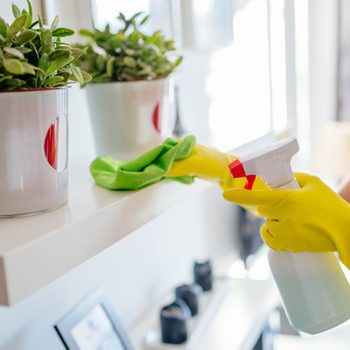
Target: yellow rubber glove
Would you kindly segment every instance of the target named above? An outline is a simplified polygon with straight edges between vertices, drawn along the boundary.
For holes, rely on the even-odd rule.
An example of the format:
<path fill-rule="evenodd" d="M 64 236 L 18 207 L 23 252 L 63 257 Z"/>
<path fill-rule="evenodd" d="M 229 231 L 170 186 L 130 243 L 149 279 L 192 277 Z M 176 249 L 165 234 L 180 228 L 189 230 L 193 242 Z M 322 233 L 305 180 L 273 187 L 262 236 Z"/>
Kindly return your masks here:
<path fill-rule="evenodd" d="M 223 153 L 216 149 L 197 144 L 193 149 L 191 155 L 186 159 L 175 161 L 170 171 L 167 175 L 168 177 L 181 176 L 192 176 L 204 179 L 209 181 L 216 182 L 220 185 L 223 190 L 234 188 L 243 188 L 247 181 L 243 178 L 234 179 L 232 176 L 228 165 L 239 157 L 224 153 Z M 253 187 L 253 189 L 268 189 L 268 187 L 261 179 L 257 177 Z M 243 206 L 245 209 L 250 211 L 257 215 L 257 208 L 253 206 Z"/>
<path fill-rule="evenodd" d="M 223 189 L 236 188 L 243 188 L 245 184 L 245 179 L 234 179 L 231 174 L 228 165 L 239 157 L 221 152 L 216 149 L 197 144 L 193 149 L 191 155 L 186 159 L 175 161 L 170 171 L 167 175 L 168 177 L 183 176 L 192 176 L 201 178 L 210 181 L 219 183 Z M 257 179 L 254 188 L 257 189 L 263 189 L 268 188 L 261 179 Z"/>
<path fill-rule="evenodd" d="M 298 173 L 296 177 L 302 189 L 280 190 L 250 190 L 232 189 L 224 192 L 224 199 L 242 205 L 251 205 L 258 206 L 258 212 L 267 219 L 265 224 L 261 228 L 262 238 L 267 245 L 276 250 L 300 252 L 315 252 L 338 251 L 341 261 L 350 269 L 350 205 L 326 185 L 318 177 Z"/>
<path fill-rule="evenodd" d="M 228 188 L 233 187 L 233 183 L 237 181 L 232 178 L 228 166 L 232 162 L 238 157 L 223 153 L 215 149 L 200 145 L 195 145 L 190 156 L 184 160 L 175 161 L 170 171 L 167 176 L 171 177 L 178 176 L 183 176 L 185 175 L 198 177 L 207 180 L 219 183 L 223 188 Z"/>

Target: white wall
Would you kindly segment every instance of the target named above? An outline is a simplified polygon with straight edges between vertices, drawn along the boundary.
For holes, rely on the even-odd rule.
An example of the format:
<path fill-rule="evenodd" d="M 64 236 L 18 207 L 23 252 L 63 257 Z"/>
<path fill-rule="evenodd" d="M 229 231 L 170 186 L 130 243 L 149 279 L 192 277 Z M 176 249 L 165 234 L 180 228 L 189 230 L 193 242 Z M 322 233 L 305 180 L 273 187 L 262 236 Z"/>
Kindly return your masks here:
<path fill-rule="evenodd" d="M 21 9 L 23 8 L 27 8 L 27 1 L 25 0 L 17 0 L 11 1 L 7 0 L 5 1 L 1 1 L 0 4 L 0 16 L 7 21 L 11 22 L 14 18 L 12 13 L 11 4 L 14 3 Z M 31 0 L 33 6 L 34 16 L 36 19 L 36 14 L 41 13 L 42 13 L 41 4 L 41 0 Z"/>
<path fill-rule="evenodd" d="M 45 16 L 50 23 L 58 14 L 60 21 L 60 25 L 66 27 L 70 28 L 77 32 L 82 28 L 92 28 L 91 0 L 61 0 L 57 1 L 53 0 L 43 0 L 45 9 Z M 79 37 L 70 37 L 65 39 L 69 41 L 76 41 Z"/>

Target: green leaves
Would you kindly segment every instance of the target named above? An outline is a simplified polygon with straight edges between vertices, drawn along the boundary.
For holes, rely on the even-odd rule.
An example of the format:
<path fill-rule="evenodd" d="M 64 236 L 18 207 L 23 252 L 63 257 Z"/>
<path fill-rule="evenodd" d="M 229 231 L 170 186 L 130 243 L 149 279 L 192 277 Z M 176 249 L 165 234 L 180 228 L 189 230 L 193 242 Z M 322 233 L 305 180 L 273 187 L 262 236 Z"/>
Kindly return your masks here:
<path fill-rule="evenodd" d="M 51 54 L 52 50 L 53 52 L 54 45 L 53 47 L 52 33 L 50 29 L 41 29 L 40 33 L 41 45 L 40 51 L 47 54 Z"/>
<path fill-rule="evenodd" d="M 50 27 L 44 26 L 42 19 L 38 15 L 38 20 L 33 23 L 33 10 L 30 0 L 27 0 L 27 9 L 20 9 L 16 5 L 12 5 L 12 11 L 15 18 L 11 24 L 6 23 L 0 16 L 0 90 L 24 89 L 31 88 L 65 86 L 73 82 L 77 82 L 83 84 L 92 78 L 90 75 L 79 68 L 75 66 L 75 62 L 86 53 L 85 48 L 72 47 L 68 44 L 62 42 L 61 38 L 71 35 L 75 32 L 68 28 L 58 28 L 58 17 L 55 18 Z"/>
<path fill-rule="evenodd" d="M 92 76 L 88 73 L 83 70 L 81 70 L 81 73 L 83 78 L 84 84 L 92 80 Z"/>
<path fill-rule="evenodd" d="M 21 62 L 22 64 L 23 69 L 24 67 L 24 74 L 29 74 L 34 75 L 35 73 L 35 71 L 36 67 L 26 62 Z"/>
<path fill-rule="evenodd" d="M 16 18 L 16 19 L 9 28 L 8 33 L 8 37 L 11 38 L 14 36 L 24 28 L 27 19 L 27 15 L 23 15 Z"/>
<path fill-rule="evenodd" d="M 47 53 L 43 53 L 41 57 L 40 57 L 38 62 L 38 66 L 42 71 L 46 72 L 49 66 L 49 57 Z"/>
<path fill-rule="evenodd" d="M 57 16 L 55 16 L 54 20 L 51 25 L 51 30 L 54 31 L 57 27 L 59 21 L 59 17 Z"/>
<path fill-rule="evenodd" d="M 50 61 L 53 61 L 67 58 L 71 56 L 71 51 L 69 49 L 65 48 L 61 49 L 58 49 L 51 54 L 50 57 Z"/>
<path fill-rule="evenodd" d="M 130 57 L 124 57 L 123 62 L 126 66 L 133 68 L 137 66 L 137 64 L 134 58 Z"/>
<path fill-rule="evenodd" d="M 180 65 L 182 60 L 182 56 L 176 55 L 168 56 L 169 52 L 174 50 L 174 41 L 165 39 L 164 35 L 160 31 L 156 31 L 150 35 L 147 35 L 141 31 L 141 27 L 149 20 L 149 16 L 142 16 L 142 13 L 137 13 L 128 19 L 120 12 L 118 18 L 122 23 L 121 30 L 115 33 L 112 33 L 108 24 L 103 31 L 96 29 L 92 31 L 85 29 L 80 30 L 80 34 L 88 38 L 91 42 L 86 55 L 82 56 L 79 61 L 80 67 L 90 73 L 93 77 L 92 82 L 120 81 L 129 80 L 146 80 L 165 77 L 172 73 L 174 69 Z"/>
<path fill-rule="evenodd" d="M 16 37 L 15 41 L 16 45 L 22 45 L 31 41 L 39 34 L 37 31 L 29 29 L 25 29 Z"/>
<path fill-rule="evenodd" d="M 94 33 L 86 29 L 82 29 L 79 31 L 80 35 L 85 36 L 90 38 L 94 38 Z"/>
<path fill-rule="evenodd" d="M 71 68 L 71 72 L 72 74 L 71 78 L 73 81 L 77 81 L 78 83 L 82 85 L 84 84 L 84 80 L 83 76 L 79 67 L 72 66 Z"/>
<path fill-rule="evenodd" d="M 0 83 L 13 78 L 12 77 L 11 75 L 7 75 L 1 74 L 0 77 Z"/>
<path fill-rule="evenodd" d="M 25 74 L 24 73 L 24 67 L 22 66 L 22 62 L 16 59 L 3 59 L 3 65 L 7 72 L 10 73 L 17 75 Z"/>
<path fill-rule="evenodd" d="M 35 73 L 34 66 L 31 65 L 25 62 L 23 62 L 17 59 L 13 59 L 9 58 L 10 59 L 3 59 L 3 65 L 7 72 L 15 75 L 19 75 L 30 74 L 34 75 Z"/>
<path fill-rule="evenodd" d="M 27 83 L 24 80 L 16 78 L 12 78 L 14 79 L 10 79 L 6 80 L 6 86 L 8 90 L 18 89 L 19 88 L 25 85 Z"/>
<path fill-rule="evenodd" d="M 63 76 L 52 76 L 47 78 L 44 83 L 44 87 L 49 87 L 54 86 L 52 87 L 59 85 L 63 83 L 65 79 L 64 78 Z"/>
<path fill-rule="evenodd" d="M 86 54 L 86 50 L 84 49 L 79 48 L 75 47 L 70 47 L 69 49 L 72 55 L 77 56 L 81 56 Z"/>
<path fill-rule="evenodd" d="M 74 34 L 74 31 L 70 29 L 66 28 L 57 28 L 52 32 L 52 36 L 57 37 L 63 37 L 70 36 Z"/>
<path fill-rule="evenodd" d="M 114 67 L 114 63 L 115 61 L 113 57 L 112 57 L 108 59 L 106 65 L 106 73 L 108 77 L 112 78 L 113 76 Z"/>
<path fill-rule="evenodd" d="M 33 17 L 33 11 L 31 2 L 28 0 L 27 1 L 29 14 L 32 19 Z"/>
<path fill-rule="evenodd" d="M 21 16 L 21 12 L 18 7 L 14 4 L 12 4 L 12 11 L 15 18 L 17 18 Z"/>
<path fill-rule="evenodd" d="M 70 64 L 74 59 L 74 57 L 67 57 L 69 58 L 64 58 L 55 60 L 50 63 L 46 71 L 46 74 L 49 75 Z"/>
<path fill-rule="evenodd" d="M 5 52 L 12 56 L 13 56 L 22 60 L 24 59 L 24 56 L 22 52 L 14 48 L 10 47 L 6 47 L 2 50 Z"/>
<path fill-rule="evenodd" d="M 30 14 L 29 14 L 27 10 L 23 9 L 22 12 L 22 14 L 27 16 L 26 21 L 24 27 L 26 28 L 30 27 L 32 22 L 32 18 Z"/>
<path fill-rule="evenodd" d="M 6 22 L 0 17 L 0 35 L 2 35 L 5 39 L 8 34 L 8 30 Z"/>

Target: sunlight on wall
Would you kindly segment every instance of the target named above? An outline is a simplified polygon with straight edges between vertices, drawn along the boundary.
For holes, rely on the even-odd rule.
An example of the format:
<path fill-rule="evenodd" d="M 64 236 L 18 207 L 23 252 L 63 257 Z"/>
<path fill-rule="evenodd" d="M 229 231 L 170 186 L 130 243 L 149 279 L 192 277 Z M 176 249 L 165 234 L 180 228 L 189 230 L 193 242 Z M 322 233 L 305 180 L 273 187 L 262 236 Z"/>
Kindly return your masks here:
<path fill-rule="evenodd" d="M 207 81 L 207 91 L 211 101 L 209 113 L 210 126 L 218 145 L 225 148 L 225 145 L 220 145 L 220 140 L 234 139 L 236 144 L 242 144 L 269 132 L 271 125 L 270 85 L 268 54 L 268 26 L 267 5 L 265 1 L 254 0 L 236 14 L 233 20 L 234 42 L 230 45 L 218 51 L 212 55 L 211 66 L 211 72 Z"/>
<path fill-rule="evenodd" d="M 211 8 L 214 4 L 214 1 L 212 0 L 193 0 L 193 9 L 196 15 L 200 17 L 203 17 L 207 15 L 211 9 Z"/>

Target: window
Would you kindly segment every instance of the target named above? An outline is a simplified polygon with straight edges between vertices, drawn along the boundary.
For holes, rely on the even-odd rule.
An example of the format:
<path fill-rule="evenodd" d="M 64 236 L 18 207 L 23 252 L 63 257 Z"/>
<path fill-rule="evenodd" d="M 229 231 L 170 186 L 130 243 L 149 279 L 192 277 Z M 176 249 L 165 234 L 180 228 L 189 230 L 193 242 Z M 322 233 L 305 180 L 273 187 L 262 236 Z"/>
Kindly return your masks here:
<path fill-rule="evenodd" d="M 207 81 L 207 90 L 210 101 L 209 108 L 209 123 L 215 138 L 215 143 L 228 148 L 232 141 L 238 145 L 267 134 L 271 128 L 272 109 L 270 91 L 271 77 L 269 55 L 268 9 L 266 1 L 252 0 L 243 7 L 233 13 L 233 42 L 211 54 L 210 69 Z"/>
<path fill-rule="evenodd" d="M 91 0 L 93 18 L 96 26 L 102 29 L 106 23 L 112 23 L 120 11 L 127 16 L 140 11 L 151 14 L 151 18 L 147 31 L 162 30 L 166 36 L 175 38 L 177 46 L 184 55 L 184 62 L 174 76 L 175 83 L 179 88 L 180 106 L 180 115 L 186 130 L 198 136 L 198 141 L 227 150 L 274 132 L 283 132 L 287 129 L 295 129 L 297 123 L 294 32 L 294 3 L 287 0 L 137 0 Z"/>
<path fill-rule="evenodd" d="M 223 0 L 193 0 L 181 12 L 182 17 L 175 22 L 182 21 L 182 39 L 185 58 L 183 70 L 178 73 L 184 123 L 189 124 L 189 130 L 196 130 L 199 135 L 206 128 L 210 130 L 210 139 L 213 144 L 224 149 L 229 149 L 273 132 L 282 132 L 296 127 L 296 113 L 294 41 L 294 12 L 293 3 L 285 0 L 243 0 L 239 1 Z"/>

